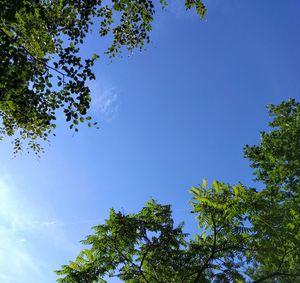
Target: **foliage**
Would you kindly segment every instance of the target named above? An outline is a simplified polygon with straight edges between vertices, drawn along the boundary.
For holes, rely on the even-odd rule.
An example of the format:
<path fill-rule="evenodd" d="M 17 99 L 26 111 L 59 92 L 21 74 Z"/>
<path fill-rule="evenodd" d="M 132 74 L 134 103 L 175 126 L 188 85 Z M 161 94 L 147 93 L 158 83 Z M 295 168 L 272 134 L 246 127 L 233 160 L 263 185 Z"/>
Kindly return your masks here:
<path fill-rule="evenodd" d="M 273 119 L 269 124 L 272 130 L 268 133 L 264 132 L 261 133 L 261 143 L 257 146 L 245 146 L 245 155 L 250 161 L 251 167 L 255 168 L 256 180 L 265 184 L 266 188 L 259 193 L 260 197 L 257 201 L 258 210 L 252 216 L 252 221 L 255 228 L 255 240 L 254 244 L 257 252 L 254 255 L 257 267 L 253 272 L 255 279 L 263 273 L 272 274 L 300 274 L 300 180 L 300 104 L 292 99 L 277 106 L 273 105 L 269 105 L 269 114 Z M 285 277 L 281 282 L 299 282 L 293 277 Z M 268 282 L 274 282 L 272 277 Z M 272 249 L 272 253 L 268 252 Z"/>
<path fill-rule="evenodd" d="M 69 265 L 64 265 L 57 273 L 60 277 L 57 282 L 105 282 L 110 277 L 117 277 L 125 282 L 271 282 L 300 282 L 300 194 L 299 190 L 300 112 L 300 105 L 292 99 L 277 106 L 271 105 L 268 110 L 273 120 L 270 124 L 273 130 L 268 133 L 263 132 L 261 143 L 256 146 L 246 146 L 245 155 L 256 170 L 257 180 L 266 186 L 262 189 L 258 190 L 239 184 L 233 186 L 215 181 L 209 187 L 205 179 L 202 185 L 191 189 L 192 199 L 192 211 L 196 216 L 200 232 L 193 237 L 183 232 L 183 224 L 174 227 L 170 206 L 158 204 L 152 200 L 137 214 L 126 215 L 112 210 L 105 224 L 94 227 L 95 233 L 82 242 L 90 247 L 81 252 L 75 261 L 71 261 Z"/>
<path fill-rule="evenodd" d="M 285 190 L 286 191 L 293 191 L 297 192 L 300 184 L 300 148 L 299 144 L 300 130 L 300 104 L 293 99 L 292 99 L 277 106 L 273 105 L 269 105 L 269 116 L 275 118 L 268 124 L 273 130 L 269 133 L 261 132 L 261 142 L 259 146 L 245 146 L 245 156 L 251 161 L 251 167 L 256 168 L 255 173 L 258 181 L 263 181 L 267 186 Z"/>
<path fill-rule="evenodd" d="M 31 149 L 38 153 L 40 149 L 40 139 L 48 140 L 56 125 L 57 110 L 62 109 L 71 129 L 78 131 L 78 123 L 87 121 L 88 126 L 92 126 L 91 117 L 87 115 L 91 100 L 88 81 L 96 79 L 92 67 L 99 56 L 95 54 L 84 59 L 80 53 L 81 47 L 87 35 L 97 24 L 100 37 L 109 36 L 113 40 L 106 53 L 111 57 L 117 56 L 124 48 L 130 51 L 134 49 L 143 49 L 144 44 L 149 42 L 155 10 L 154 1 L 150 0 L 114 0 L 110 1 L 92 0 L 28 0 L 12 1 L 0 0 L 0 116 L 2 120 L 2 125 L 0 129 L 0 138 L 7 136 L 15 136 L 14 143 L 16 152 L 22 149 L 22 141 L 26 141 Z M 200 16 L 204 17 L 206 10 L 202 2 L 198 0 L 185 0 L 186 9 L 195 8 Z M 156 4 L 166 7 L 167 1 L 161 0 Z"/>

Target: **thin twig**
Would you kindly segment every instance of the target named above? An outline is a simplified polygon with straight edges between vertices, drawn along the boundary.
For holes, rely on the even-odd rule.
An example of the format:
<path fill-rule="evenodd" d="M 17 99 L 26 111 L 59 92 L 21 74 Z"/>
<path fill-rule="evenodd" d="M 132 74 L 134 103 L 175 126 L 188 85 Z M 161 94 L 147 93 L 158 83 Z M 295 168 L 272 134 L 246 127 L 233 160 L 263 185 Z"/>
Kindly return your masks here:
<path fill-rule="evenodd" d="M 300 277 L 300 272 L 296 273 L 288 273 L 278 272 L 274 272 L 272 273 L 271 273 L 265 276 L 260 278 L 260 279 L 254 281 L 251 283 L 257 283 L 265 281 L 273 277 Z"/>
<path fill-rule="evenodd" d="M 200 277 L 205 269 L 207 268 L 207 266 L 211 260 L 214 256 L 216 251 L 216 247 L 217 233 L 217 229 L 214 218 L 213 214 L 212 214 L 213 230 L 214 233 L 213 238 L 213 245 L 212 250 L 210 255 L 206 260 L 200 269 L 197 273 L 198 273 L 196 279 L 194 281 L 195 283 L 199 282 Z"/>
<path fill-rule="evenodd" d="M 4 28 L 0 28 L 0 31 L 7 37 L 11 40 L 17 45 L 23 49 L 27 54 L 31 56 L 33 60 L 42 64 L 46 67 L 62 75 L 63 76 L 63 80 L 64 82 L 64 77 L 68 75 L 60 71 L 44 62 L 39 59 L 36 58 L 26 47 L 21 44 L 17 42 L 18 41 L 6 33 L 3 29 Z"/>

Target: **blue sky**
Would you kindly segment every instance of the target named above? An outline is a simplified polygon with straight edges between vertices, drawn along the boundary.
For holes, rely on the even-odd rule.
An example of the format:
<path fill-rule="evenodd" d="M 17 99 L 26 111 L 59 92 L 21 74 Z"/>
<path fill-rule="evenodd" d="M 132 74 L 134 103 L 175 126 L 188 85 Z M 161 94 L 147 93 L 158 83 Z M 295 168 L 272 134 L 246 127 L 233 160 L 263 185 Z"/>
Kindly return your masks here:
<path fill-rule="evenodd" d="M 91 232 L 91 226 L 101 223 L 108 215 L 109 207 L 121 209 L 126 213 L 137 212 L 151 196 L 161 203 L 172 203 L 176 221 L 185 220 L 187 231 L 193 231 L 196 226 L 188 206 L 189 197 L 188 189 L 206 178 L 210 182 L 215 179 L 233 184 L 241 181 L 251 185 L 252 176 L 242 152 L 243 145 L 258 143 L 260 131 L 265 129 L 268 121 L 266 104 L 277 103 L 290 97 L 299 98 L 300 84 L 300 72 L 299 1 L 259 0 L 246 1 L 234 0 L 206 0 L 208 11 L 206 19 L 201 21 L 192 13 L 183 11 L 180 1 L 176 1 L 164 12 L 157 13 L 151 43 L 143 53 L 137 52 L 116 60 L 111 64 L 103 57 L 96 66 L 97 81 L 91 83 L 94 98 L 91 113 L 100 123 L 100 130 L 82 127 L 77 135 L 72 135 L 63 121 L 59 122 L 56 138 L 52 139 L 51 146 L 45 146 L 45 153 L 38 160 L 33 154 L 13 157 L 12 148 L 8 140 L 0 143 L 1 162 L 0 167 L 0 282 L 12 283 L 31 282 L 55 283 L 56 276 L 52 271 L 74 258 L 82 246 L 79 241 Z M 93 52 L 104 45 L 95 35 L 85 46 L 83 52 Z"/>

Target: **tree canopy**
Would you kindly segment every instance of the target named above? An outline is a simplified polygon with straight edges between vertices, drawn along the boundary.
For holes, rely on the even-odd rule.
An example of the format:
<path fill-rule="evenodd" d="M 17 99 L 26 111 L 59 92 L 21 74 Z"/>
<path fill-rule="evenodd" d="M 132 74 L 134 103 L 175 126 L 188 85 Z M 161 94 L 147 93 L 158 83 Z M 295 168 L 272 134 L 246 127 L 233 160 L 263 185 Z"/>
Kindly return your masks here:
<path fill-rule="evenodd" d="M 49 135 L 54 131 L 56 124 L 57 111 L 62 110 L 71 129 L 78 131 L 78 123 L 87 121 L 89 127 L 95 123 L 88 114 L 91 98 L 88 81 L 96 79 L 92 68 L 99 55 L 79 54 L 88 33 L 93 29 L 97 29 L 100 37 L 109 36 L 112 41 L 106 52 L 109 57 L 115 57 L 124 50 L 143 49 L 144 45 L 150 41 L 150 35 L 156 7 L 160 5 L 164 8 L 167 4 L 166 0 L 155 1 L 147 0 L 115 0 L 111 1 L 91 0 L 34 0 L 10 1 L 0 0 L 0 115 L 2 122 L 0 129 L 0 138 L 7 136 L 14 136 L 14 146 L 16 152 L 22 149 L 22 144 L 24 140 L 33 151 L 39 152 L 41 148 L 40 141 L 49 139 Z M 203 18 L 207 9 L 200 0 L 184 0 L 186 9 L 196 8 L 198 14 Z"/>
<path fill-rule="evenodd" d="M 259 190 L 242 184 L 230 185 L 215 180 L 209 187 L 205 179 L 201 185 L 191 188 L 192 199 L 190 203 L 192 207 L 191 211 L 195 216 L 200 230 L 193 237 L 184 232 L 184 223 L 175 226 L 170 205 L 161 205 L 151 199 L 138 214 L 125 214 L 111 209 L 109 217 L 104 224 L 93 227 L 94 232 L 82 242 L 89 247 L 81 251 L 77 258 L 57 272 L 59 276 L 58 282 L 64 283 L 95 282 L 105 282 L 110 277 L 117 277 L 125 282 L 279 282 L 300 282 L 300 186 L 299 182 L 300 142 L 300 104 L 293 100 L 276 105 L 269 105 L 269 114 L 273 119 L 270 123 L 271 131 L 261 133 L 261 142 L 257 145 L 245 147 L 245 155 L 255 169 L 256 181 L 265 186 Z"/>

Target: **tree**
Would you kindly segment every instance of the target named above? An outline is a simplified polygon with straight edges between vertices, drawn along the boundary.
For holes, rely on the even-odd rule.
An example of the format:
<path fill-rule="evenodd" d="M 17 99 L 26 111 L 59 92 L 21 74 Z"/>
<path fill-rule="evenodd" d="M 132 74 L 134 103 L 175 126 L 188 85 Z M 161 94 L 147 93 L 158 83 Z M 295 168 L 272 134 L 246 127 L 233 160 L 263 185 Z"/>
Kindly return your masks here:
<path fill-rule="evenodd" d="M 191 188 L 192 199 L 190 203 L 200 228 L 199 233 L 192 237 L 183 232 L 183 224 L 174 227 L 170 205 L 161 205 L 151 199 L 139 213 L 126 215 L 112 209 L 109 217 L 104 224 L 94 227 L 95 233 L 87 237 L 83 242 L 88 248 L 80 252 L 79 256 L 57 272 L 60 283 L 104 282 L 110 277 L 117 277 L 126 282 L 279 282 L 300 282 L 300 186 L 299 182 L 300 142 L 300 104 L 293 100 L 269 107 L 269 113 L 273 120 L 270 124 L 272 129 L 269 133 L 261 132 L 262 139 L 258 146 L 245 146 L 245 155 L 250 161 L 252 167 L 256 168 L 255 174 L 258 181 L 265 185 L 264 189 L 258 190 L 239 184 L 233 186 L 215 181 L 209 187 L 204 179 L 202 186 Z"/>
<path fill-rule="evenodd" d="M 256 270 L 252 270 L 255 278 L 265 274 L 266 278 L 270 276 L 269 282 L 274 282 L 274 276 L 281 274 L 285 275 L 288 274 L 300 275 L 300 166 L 300 104 L 292 99 L 277 106 L 273 105 L 269 105 L 269 114 L 273 119 L 269 124 L 272 129 L 269 133 L 261 132 L 261 143 L 257 146 L 245 146 L 245 155 L 250 161 L 251 167 L 255 168 L 256 181 L 259 181 L 265 184 L 266 188 L 259 193 L 260 197 L 257 201 L 257 206 L 259 209 L 251 217 L 255 230 L 255 247 L 257 251 L 255 255 L 256 265 Z M 276 282 L 300 282 L 300 277 L 295 278 L 290 276 Z M 272 253 L 268 252 L 271 248 Z"/>
<path fill-rule="evenodd" d="M 26 141 L 31 149 L 37 153 L 41 150 L 40 139 L 48 140 L 56 125 L 57 110 L 62 110 L 71 129 L 78 131 L 78 123 L 87 121 L 88 126 L 92 126 L 91 117 L 87 115 L 91 100 L 88 81 L 96 79 L 91 67 L 100 56 L 84 54 L 84 59 L 80 53 L 81 46 L 89 32 L 97 25 L 100 37 L 111 36 L 112 42 L 107 51 L 108 57 L 115 57 L 124 50 L 143 49 L 144 44 L 150 41 L 149 33 L 151 32 L 155 9 L 153 0 L 114 0 L 110 1 L 92 0 L 28 0 L 12 1 L 0 0 L 0 115 L 2 122 L 0 129 L 0 138 L 7 136 L 14 136 L 14 146 L 16 152 L 22 149 L 22 141 Z M 200 16 L 204 17 L 206 9 L 201 0 L 185 0 L 186 9 L 195 8 Z M 165 0 L 159 0 L 159 4 L 164 7 L 168 4 Z"/>

